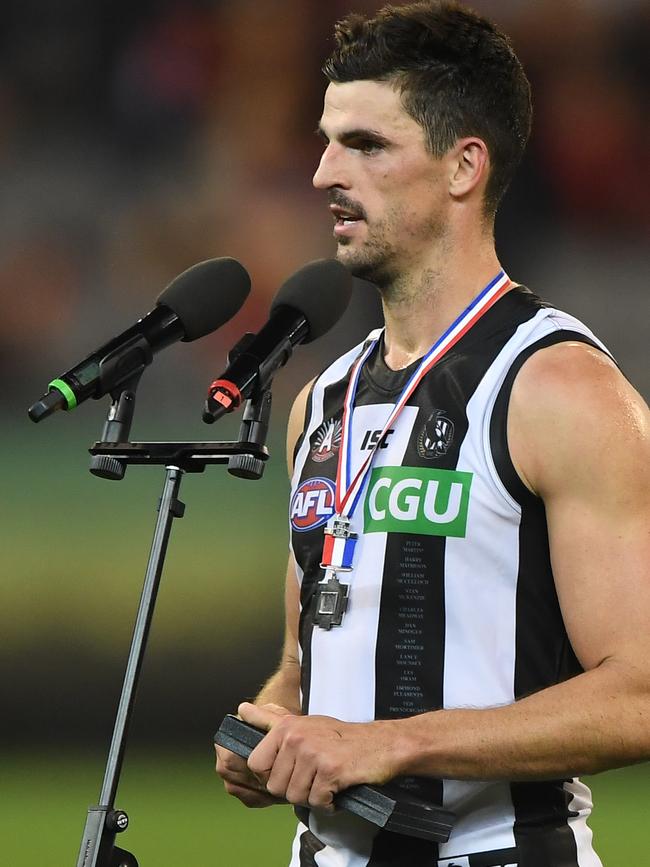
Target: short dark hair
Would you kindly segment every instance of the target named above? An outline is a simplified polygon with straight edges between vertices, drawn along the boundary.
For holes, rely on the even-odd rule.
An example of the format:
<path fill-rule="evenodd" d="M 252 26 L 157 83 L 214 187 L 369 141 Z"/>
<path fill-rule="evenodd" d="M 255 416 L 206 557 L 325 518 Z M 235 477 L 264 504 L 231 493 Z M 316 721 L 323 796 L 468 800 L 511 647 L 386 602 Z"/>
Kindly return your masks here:
<path fill-rule="evenodd" d="M 339 83 L 361 80 L 392 81 L 398 87 L 406 112 L 424 128 L 428 150 L 440 158 L 459 138 L 475 135 L 484 140 L 490 154 L 491 170 L 485 193 L 485 212 L 493 215 L 519 164 L 530 133 L 532 113 L 529 82 L 508 38 L 487 20 L 457 3 L 449 0 L 427 0 L 400 6 L 386 6 L 372 18 L 352 13 L 335 26 L 335 48 L 322 70 L 330 82 Z"/>

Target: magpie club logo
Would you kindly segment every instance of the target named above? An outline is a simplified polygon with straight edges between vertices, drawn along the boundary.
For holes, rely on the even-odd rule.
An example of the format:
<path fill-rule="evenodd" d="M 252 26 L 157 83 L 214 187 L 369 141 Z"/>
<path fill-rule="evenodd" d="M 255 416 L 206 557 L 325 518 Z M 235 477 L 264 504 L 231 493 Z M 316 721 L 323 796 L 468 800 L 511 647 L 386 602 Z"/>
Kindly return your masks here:
<path fill-rule="evenodd" d="M 290 519 L 293 530 L 297 532 L 304 532 L 315 529 L 325 524 L 334 513 L 335 493 L 334 483 L 329 479 L 321 477 L 315 477 L 303 481 L 296 490 L 291 500 L 290 507 Z"/>
<path fill-rule="evenodd" d="M 322 423 L 314 435 L 314 443 L 311 450 L 311 454 L 312 460 L 318 463 L 324 462 L 338 453 L 340 447 L 341 439 L 342 424 L 340 419 L 330 419 Z"/>
<path fill-rule="evenodd" d="M 453 441 L 455 427 L 453 423 L 441 410 L 435 410 L 428 418 L 417 439 L 417 451 L 421 458 L 432 459 L 438 458 L 446 454 Z"/>

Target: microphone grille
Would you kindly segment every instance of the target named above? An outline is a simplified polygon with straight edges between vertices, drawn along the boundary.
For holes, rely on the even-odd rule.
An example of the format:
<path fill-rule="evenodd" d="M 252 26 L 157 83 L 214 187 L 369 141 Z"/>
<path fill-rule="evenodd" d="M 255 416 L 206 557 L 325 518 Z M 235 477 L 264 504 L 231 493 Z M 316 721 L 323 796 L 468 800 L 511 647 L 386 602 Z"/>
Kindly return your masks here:
<path fill-rule="evenodd" d="M 239 310 L 249 294 L 251 283 L 248 272 L 235 258 L 223 257 L 208 260 L 195 264 L 176 277 L 159 296 L 156 303 L 169 307 L 178 317 L 184 329 L 183 341 L 188 342 L 204 336 L 219 328 L 233 317 Z"/>
<path fill-rule="evenodd" d="M 309 333 L 302 343 L 308 343 L 320 337 L 332 328 L 345 312 L 351 297 L 353 283 L 352 276 L 346 268 L 334 259 L 323 259 L 314 261 L 304 266 L 287 279 L 276 294 L 271 305 L 271 312 L 282 306 L 293 308 L 303 314 L 309 325 Z"/>

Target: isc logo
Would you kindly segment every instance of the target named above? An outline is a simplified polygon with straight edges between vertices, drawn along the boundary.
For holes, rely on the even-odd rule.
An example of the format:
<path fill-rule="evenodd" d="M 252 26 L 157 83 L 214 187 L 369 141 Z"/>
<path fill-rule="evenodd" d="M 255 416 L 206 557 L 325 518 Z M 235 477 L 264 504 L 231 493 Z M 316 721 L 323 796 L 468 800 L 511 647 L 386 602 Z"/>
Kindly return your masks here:
<path fill-rule="evenodd" d="M 293 495 L 290 505 L 290 518 L 293 529 L 298 532 L 304 532 L 324 525 L 334 512 L 334 495 L 335 489 L 334 484 L 330 479 L 315 477 L 303 481 Z"/>

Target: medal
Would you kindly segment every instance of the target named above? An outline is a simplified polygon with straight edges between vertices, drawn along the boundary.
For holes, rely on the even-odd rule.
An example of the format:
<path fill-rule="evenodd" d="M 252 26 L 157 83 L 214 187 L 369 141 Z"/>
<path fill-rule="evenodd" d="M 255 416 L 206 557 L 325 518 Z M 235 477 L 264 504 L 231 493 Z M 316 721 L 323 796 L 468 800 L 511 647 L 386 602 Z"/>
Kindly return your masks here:
<path fill-rule="evenodd" d="M 358 536 L 351 531 L 349 518 L 335 514 L 327 523 L 324 530 L 324 541 L 321 566 L 326 572 L 324 581 L 319 583 L 314 605 L 314 624 L 328 631 L 334 626 L 340 626 L 348 603 L 349 585 L 339 582 L 337 571 L 351 571 L 354 549 Z"/>
<path fill-rule="evenodd" d="M 314 614 L 313 623 L 328 632 L 333 626 L 340 626 L 348 603 L 349 584 L 340 584 L 336 572 L 328 570 L 324 581 L 319 583 L 314 604 Z"/>
<path fill-rule="evenodd" d="M 342 624 L 343 617 L 348 607 L 349 584 L 340 584 L 337 571 L 352 571 L 357 535 L 351 528 L 351 518 L 359 501 L 376 453 L 386 434 L 395 423 L 404 407 L 423 378 L 446 353 L 451 349 L 511 286 L 511 281 L 503 270 L 496 276 L 467 307 L 432 346 L 406 384 L 375 444 L 363 462 L 355 477 L 351 479 L 351 431 L 354 402 L 362 367 L 377 345 L 382 331 L 376 332 L 353 364 L 344 402 L 335 490 L 335 513 L 325 526 L 321 567 L 325 569 L 325 579 L 319 583 L 315 601 L 314 624 L 326 630 Z"/>

